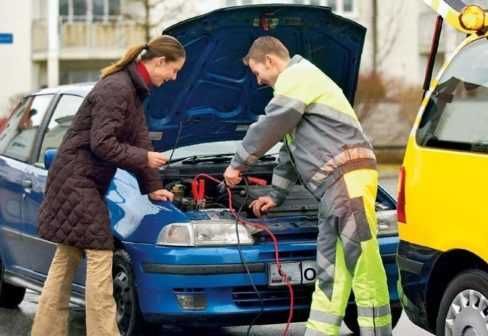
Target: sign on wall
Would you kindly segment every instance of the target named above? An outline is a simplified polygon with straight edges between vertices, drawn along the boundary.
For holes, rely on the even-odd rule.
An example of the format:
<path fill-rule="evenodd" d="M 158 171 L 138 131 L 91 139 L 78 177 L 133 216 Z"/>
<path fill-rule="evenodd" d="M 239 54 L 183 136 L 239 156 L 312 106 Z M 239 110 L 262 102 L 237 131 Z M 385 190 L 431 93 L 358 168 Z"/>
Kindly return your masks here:
<path fill-rule="evenodd" d="M 11 33 L 0 33 L 0 44 L 12 44 L 13 42 L 13 34 Z"/>

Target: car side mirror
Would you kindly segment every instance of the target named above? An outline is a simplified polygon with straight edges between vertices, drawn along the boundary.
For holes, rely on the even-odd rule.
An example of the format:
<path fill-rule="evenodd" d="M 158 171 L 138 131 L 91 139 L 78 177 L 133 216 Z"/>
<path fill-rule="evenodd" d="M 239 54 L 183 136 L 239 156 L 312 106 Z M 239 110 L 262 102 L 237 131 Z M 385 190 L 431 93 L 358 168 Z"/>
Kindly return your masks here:
<path fill-rule="evenodd" d="M 54 161 L 57 154 L 57 149 L 48 149 L 45 151 L 44 158 L 44 165 L 47 170 L 49 170 L 50 167 Z"/>

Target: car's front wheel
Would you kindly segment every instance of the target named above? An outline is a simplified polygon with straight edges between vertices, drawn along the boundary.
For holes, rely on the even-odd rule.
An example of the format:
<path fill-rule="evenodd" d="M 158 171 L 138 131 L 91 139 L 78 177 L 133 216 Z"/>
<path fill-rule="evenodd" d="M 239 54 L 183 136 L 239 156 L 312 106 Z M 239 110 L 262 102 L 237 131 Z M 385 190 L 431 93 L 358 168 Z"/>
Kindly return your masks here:
<path fill-rule="evenodd" d="M 131 261 L 129 255 L 124 250 L 119 250 L 114 253 L 113 266 L 113 277 L 114 297 L 117 307 L 117 321 L 120 333 L 124 336 L 128 336 L 135 335 L 137 331 L 142 329 L 144 322 L 139 310 L 137 295 L 134 285 L 134 278 L 131 266 Z"/>
<path fill-rule="evenodd" d="M 346 310 L 346 315 L 345 313 L 344 321 L 349 330 L 355 335 L 360 335 L 360 328 L 357 320 L 358 316 L 356 304 L 349 304 Z M 395 305 L 391 307 L 392 325 L 392 330 L 396 326 L 400 318 L 402 313 L 402 309 L 401 305 Z"/>
<path fill-rule="evenodd" d="M 436 326 L 436 334 L 439 336 L 488 336 L 488 273 L 480 270 L 468 270 L 457 276 L 451 281 L 446 290 L 441 301 Z"/>
<path fill-rule="evenodd" d="M 4 282 L 3 276 L 4 274 L 4 270 L 1 258 L 0 261 L 0 307 L 12 309 L 17 307 L 23 300 L 26 292 L 25 288 L 12 285 Z"/>

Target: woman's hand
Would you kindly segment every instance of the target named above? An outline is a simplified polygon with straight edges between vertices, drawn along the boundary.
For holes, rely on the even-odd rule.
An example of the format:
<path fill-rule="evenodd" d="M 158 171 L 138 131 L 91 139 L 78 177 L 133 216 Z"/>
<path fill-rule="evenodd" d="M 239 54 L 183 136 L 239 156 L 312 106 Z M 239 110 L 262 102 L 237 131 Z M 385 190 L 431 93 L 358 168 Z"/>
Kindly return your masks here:
<path fill-rule="evenodd" d="M 149 194 L 149 198 L 154 201 L 170 201 L 172 202 L 174 198 L 174 194 L 171 192 L 167 190 L 163 189 L 159 189 Z"/>
<path fill-rule="evenodd" d="M 151 168 L 159 168 L 167 163 L 168 161 L 167 157 L 164 154 L 157 152 L 148 151 L 147 155 L 148 161 L 148 166 Z"/>

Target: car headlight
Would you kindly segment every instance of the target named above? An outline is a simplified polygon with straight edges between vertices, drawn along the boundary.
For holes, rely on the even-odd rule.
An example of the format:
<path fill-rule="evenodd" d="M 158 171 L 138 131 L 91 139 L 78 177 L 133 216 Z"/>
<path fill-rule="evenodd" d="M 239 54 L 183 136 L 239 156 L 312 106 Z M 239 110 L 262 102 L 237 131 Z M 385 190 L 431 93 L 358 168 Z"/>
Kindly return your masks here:
<path fill-rule="evenodd" d="M 226 245 L 238 245 L 238 238 L 236 232 L 236 225 L 235 221 L 229 220 L 198 220 L 185 223 L 176 223 L 165 226 L 161 231 L 158 237 L 157 244 L 161 245 L 176 246 L 203 246 Z M 239 239 L 240 244 L 247 245 L 255 243 L 252 236 L 244 225 L 238 224 Z"/>
<path fill-rule="evenodd" d="M 389 236 L 398 234 L 397 210 L 385 210 L 377 212 L 378 231 L 378 236 Z"/>

